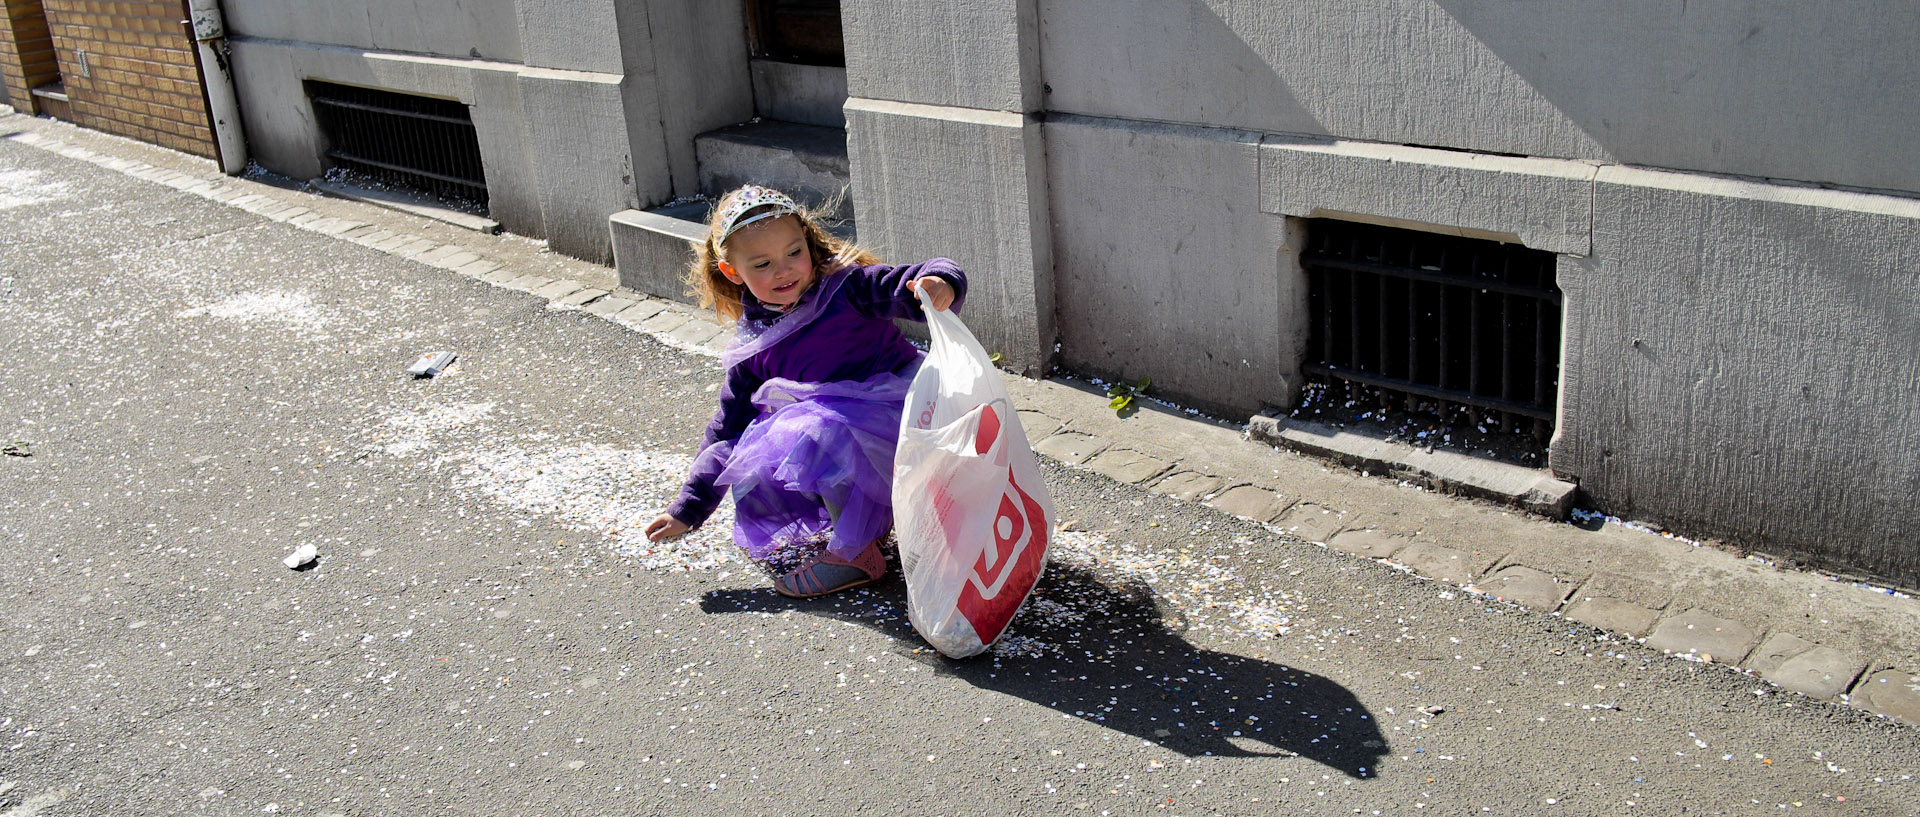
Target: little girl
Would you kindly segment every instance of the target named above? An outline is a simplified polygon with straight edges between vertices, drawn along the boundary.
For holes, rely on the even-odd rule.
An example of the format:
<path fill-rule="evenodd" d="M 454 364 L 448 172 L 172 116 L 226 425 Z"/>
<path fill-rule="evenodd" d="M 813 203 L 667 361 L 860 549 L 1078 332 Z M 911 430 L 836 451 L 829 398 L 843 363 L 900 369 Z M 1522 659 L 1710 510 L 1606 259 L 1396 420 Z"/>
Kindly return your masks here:
<path fill-rule="evenodd" d="M 891 489 L 894 455 L 905 392 L 923 356 L 895 327 L 894 318 L 926 319 L 914 295 L 922 290 L 935 309 L 959 308 L 967 289 L 964 274 L 947 258 L 901 267 L 880 265 L 873 255 L 827 233 L 814 213 L 771 188 L 747 186 L 727 194 L 717 205 L 688 276 L 692 290 L 724 319 L 737 322 L 737 332 L 721 357 L 727 372 L 719 404 L 680 496 L 645 529 L 651 541 L 680 535 L 703 523 L 730 488 L 735 502 L 734 541 L 775 577 L 775 591 L 790 597 L 818 596 L 877 581 L 886 569 L 879 545 L 892 525 Z"/>

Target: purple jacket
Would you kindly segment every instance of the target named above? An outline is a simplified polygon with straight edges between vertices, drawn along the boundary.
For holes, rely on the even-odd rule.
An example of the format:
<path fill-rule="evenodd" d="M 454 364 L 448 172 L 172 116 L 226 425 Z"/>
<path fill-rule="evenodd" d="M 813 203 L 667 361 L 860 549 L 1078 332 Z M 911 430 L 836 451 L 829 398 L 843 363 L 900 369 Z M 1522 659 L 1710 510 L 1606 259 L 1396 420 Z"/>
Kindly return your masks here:
<path fill-rule="evenodd" d="M 692 527 L 700 527 L 717 507 L 725 491 L 714 483 L 727 464 L 734 443 L 760 412 L 751 402 L 752 395 L 767 381 L 778 377 L 801 382 L 858 381 L 886 372 L 905 374 L 915 366 L 923 354 L 906 340 L 893 321 L 900 317 L 925 322 L 925 316 L 907 282 L 933 274 L 949 282 L 957 293 L 951 308 L 958 311 L 966 295 L 966 277 L 953 261 L 939 257 L 921 264 L 905 266 L 873 265 L 853 268 L 824 311 L 809 325 L 767 349 L 728 368 L 717 411 L 707 427 L 701 450 L 677 499 L 666 509 L 669 515 Z M 769 325 L 784 317 L 745 294 L 743 321 Z"/>

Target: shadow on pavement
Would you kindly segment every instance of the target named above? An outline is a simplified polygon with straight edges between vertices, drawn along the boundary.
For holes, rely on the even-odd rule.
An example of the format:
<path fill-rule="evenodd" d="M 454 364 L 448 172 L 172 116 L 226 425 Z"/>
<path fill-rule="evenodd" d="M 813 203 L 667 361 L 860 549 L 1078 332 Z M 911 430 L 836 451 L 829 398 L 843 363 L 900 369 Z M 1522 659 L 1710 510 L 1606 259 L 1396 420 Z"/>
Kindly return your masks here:
<path fill-rule="evenodd" d="M 906 615 L 905 585 L 897 576 L 880 586 L 815 600 L 790 600 L 763 588 L 710 591 L 701 600 L 702 611 L 713 614 L 795 611 L 860 623 L 899 639 L 902 655 L 981 688 L 1015 696 L 1190 756 L 1305 757 L 1355 778 L 1373 778 L 1388 747 L 1376 720 L 1350 691 L 1324 677 L 1276 663 L 1200 648 L 1182 638 L 1179 625 L 1162 615 L 1144 583 L 1113 584 L 1076 565 L 1055 563 L 996 649 L 973 659 L 950 660 L 934 652 L 912 629 Z"/>

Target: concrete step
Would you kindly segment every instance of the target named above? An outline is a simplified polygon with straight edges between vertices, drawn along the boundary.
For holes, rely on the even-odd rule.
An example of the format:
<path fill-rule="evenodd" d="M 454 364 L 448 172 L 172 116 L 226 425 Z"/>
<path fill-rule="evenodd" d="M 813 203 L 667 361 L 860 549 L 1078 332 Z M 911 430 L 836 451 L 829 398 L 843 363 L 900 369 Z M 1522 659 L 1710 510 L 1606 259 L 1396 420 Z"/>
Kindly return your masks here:
<path fill-rule="evenodd" d="M 66 121 L 72 121 L 71 103 L 62 82 L 54 82 L 29 89 L 33 107 L 39 114 Z"/>
<path fill-rule="evenodd" d="M 848 193 L 849 165 L 844 129 L 763 119 L 711 131 L 695 137 L 700 191 L 711 199 L 750 182 L 782 190 L 808 206 L 834 205 L 829 210 L 840 219 L 852 218 L 852 206 Z"/>
<path fill-rule="evenodd" d="M 645 210 L 625 210 L 611 215 L 609 224 L 615 264 L 621 286 L 654 296 L 694 304 L 698 300 L 687 292 L 685 273 L 693 258 L 693 245 L 704 239 L 712 202 L 694 199 Z M 828 222 L 829 232 L 849 242 L 856 240 L 855 224 L 850 220 Z"/>
<path fill-rule="evenodd" d="M 711 203 L 702 199 L 643 210 L 624 210 L 610 216 L 610 227 L 615 266 L 621 286 L 654 296 L 689 303 L 697 302 L 687 291 L 685 273 L 693 258 L 693 245 L 703 240 Z"/>

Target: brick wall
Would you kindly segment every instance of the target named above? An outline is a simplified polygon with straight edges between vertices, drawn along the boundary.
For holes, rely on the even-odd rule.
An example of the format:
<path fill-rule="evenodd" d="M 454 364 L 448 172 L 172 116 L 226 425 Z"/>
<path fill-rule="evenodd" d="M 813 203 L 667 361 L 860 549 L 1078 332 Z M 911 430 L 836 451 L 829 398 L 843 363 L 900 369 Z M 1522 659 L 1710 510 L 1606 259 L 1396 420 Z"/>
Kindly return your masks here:
<path fill-rule="evenodd" d="M 53 47 L 41 0 L 4 0 L 5 15 L 0 18 L 0 97 L 20 111 L 33 112 L 29 91 L 32 87 L 57 81 L 59 76 L 55 61 Z"/>
<path fill-rule="evenodd" d="M 43 0 L 59 65 L 76 124 L 207 157 L 216 157 L 216 149 L 197 69 L 195 46 L 188 27 L 185 0 L 143 0 L 107 2 L 96 0 Z"/>

